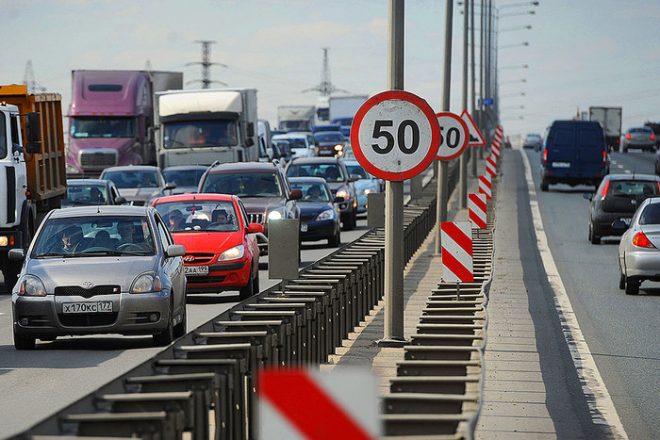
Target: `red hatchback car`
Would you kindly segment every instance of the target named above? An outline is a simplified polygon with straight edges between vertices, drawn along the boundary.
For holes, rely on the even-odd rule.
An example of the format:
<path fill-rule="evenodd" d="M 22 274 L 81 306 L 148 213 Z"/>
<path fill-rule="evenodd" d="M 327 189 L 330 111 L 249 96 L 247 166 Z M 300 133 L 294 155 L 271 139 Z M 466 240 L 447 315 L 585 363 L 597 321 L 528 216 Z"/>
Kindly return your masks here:
<path fill-rule="evenodd" d="M 239 290 L 241 299 L 247 298 L 259 292 L 259 250 L 255 233 L 263 233 L 263 225 L 248 222 L 248 217 L 241 201 L 236 196 L 220 194 L 185 194 L 162 197 L 154 200 L 153 205 L 166 222 L 176 244 L 185 245 L 184 266 L 187 278 L 187 293 L 210 293 L 228 290 Z"/>

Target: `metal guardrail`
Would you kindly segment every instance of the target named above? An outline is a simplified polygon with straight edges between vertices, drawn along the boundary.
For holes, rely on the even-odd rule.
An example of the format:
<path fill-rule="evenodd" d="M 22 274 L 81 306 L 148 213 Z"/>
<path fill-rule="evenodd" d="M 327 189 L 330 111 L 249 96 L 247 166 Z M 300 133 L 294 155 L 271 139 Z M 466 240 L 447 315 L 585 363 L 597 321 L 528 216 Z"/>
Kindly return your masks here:
<path fill-rule="evenodd" d="M 253 430 L 256 425 L 255 395 L 257 371 L 264 366 L 292 366 L 323 363 L 378 302 L 383 293 L 384 275 L 384 232 L 380 229 L 370 231 L 358 239 L 300 271 L 298 279 L 276 285 L 242 302 L 184 336 L 152 358 L 13 438 L 22 439 L 49 436 L 138 438 L 159 440 L 178 439 L 186 432 L 194 439 L 208 439 L 212 432 L 215 439 L 249 439 L 257 437 Z M 412 200 L 404 209 L 404 259 L 408 262 L 435 224 L 435 189 L 429 187 L 419 199 Z M 457 179 L 457 167 L 452 167 L 450 179 L 452 189 Z"/>

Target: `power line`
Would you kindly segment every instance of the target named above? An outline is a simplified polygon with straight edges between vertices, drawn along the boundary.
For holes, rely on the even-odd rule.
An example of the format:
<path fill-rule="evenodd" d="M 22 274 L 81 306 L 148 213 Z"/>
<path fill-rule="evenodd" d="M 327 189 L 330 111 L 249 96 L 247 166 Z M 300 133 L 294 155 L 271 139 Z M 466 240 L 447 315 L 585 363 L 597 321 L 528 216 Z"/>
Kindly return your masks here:
<path fill-rule="evenodd" d="M 201 83 L 203 89 L 208 89 L 212 83 L 216 83 L 227 86 L 227 84 L 221 81 L 215 80 L 211 80 L 210 75 L 210 68 L 214 65 L 218 65 L 225 68 L 229 66 L 224 64 L 215 62 L 211 62 L 210 57 L 211 59 L 210 53 L 211 45 L 216 43 L 216 41 L 208 40 L 198 40 L 194 42 L 202 45 L 202 61 L 186 63 L 186 66 L 195 65 L 200 65 L 201 67 L 202 78 L 185 82 L 186 84 L 197 83 Z"/>

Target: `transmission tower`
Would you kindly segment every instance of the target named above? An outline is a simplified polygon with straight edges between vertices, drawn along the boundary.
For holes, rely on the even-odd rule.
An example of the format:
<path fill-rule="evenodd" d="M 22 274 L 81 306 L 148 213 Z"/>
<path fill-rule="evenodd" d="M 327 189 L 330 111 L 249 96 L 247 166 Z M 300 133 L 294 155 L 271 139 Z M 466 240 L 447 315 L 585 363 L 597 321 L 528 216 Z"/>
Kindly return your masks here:
<path fill-rule="evenodd" d="M 24 79 L 23 81 L 26 85 L 29 93 L 43 92 L 47 89 L 36 81 L 32 64 L 31 60 L 28 60 L 25 68 Z"/>
<path fill-rule="evenodd" d="M 229 66 L 224 64 L 210 61 L 210 51 L 211 45 L 216 43 L 215 41 L 207 40 L 198 40 L 194 42 L 202 44 L 202 61 L 188 63 L 185 65 L 201 65 L 202 71 L 202 79 L 187 81 L 186 84 L 197 83 L 201 83 L 203 89 L 208 89 L 212 83 L 216 83 L 227 86 L 227 84 L 223 82 L 210 79 L 210 67 L 214 65 L 218 65 L 225 68 Z"/>
<path fill-rule="evenodd" d="M 322 48 L 323 52 L 323 66 L 321 78 L 321 82 L 317 85 L 311 88 L 301 91 L 304 93 L 316 91 L 320 93 L 321 96 L 328 97 L 336 92 L 345 93 L 350 93 L 346 90 L 337 88 L 330 80 L 330 75 L 329 58 L 328 54 L 329 48 L 325 47 L 326 48 Z"/>

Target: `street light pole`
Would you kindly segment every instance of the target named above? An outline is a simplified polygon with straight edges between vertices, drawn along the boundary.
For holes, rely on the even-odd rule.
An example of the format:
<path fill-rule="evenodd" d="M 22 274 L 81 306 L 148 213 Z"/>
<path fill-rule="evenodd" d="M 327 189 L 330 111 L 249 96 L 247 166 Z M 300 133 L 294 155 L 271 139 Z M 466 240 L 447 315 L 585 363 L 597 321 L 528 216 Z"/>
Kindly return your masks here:
<path fill-rule="evenodd" d="M 481 5 L 481 12 L 480 17 L 481 21 L 480 30 L 480 94 L 479 115 L 478 124 L 479 122 L 479 127 L 485 140 L 487 136 L 486 127 L 485 107 L 483 101 L 485 96 L 485 75 L 486 65 L 485 52 L 486 50 L 485 45 L 486 25 L 485 10 L 486 12 L 485 0 L 482 0 Z M 479 158 L 482 159 L 485 146 L 479 149 Z"/>
<path fill-rule="evenodd" d="M 442 105 L 442 111 L 450 111 L 451 76 L 452 38 L 453 10 L 453 0 L 446 0 L 444 48 L 444 61 L 443 82 Z M 437 189 L 436 222 L 439 224 L 447 220 L 448 188 L 448 161 L 440 161 L 439 166 L 439 175 L 437 181 Z M 435 244 L 435 252 L 437 255 L 441 254 L 442 247 L 441 242 L 441 228 L 438 226 Z"/>
<path fill-rule="evenodd" d="M 471 2 L 470 9 L 471 13 L 470 17 L 471 25 L 470 35 L 471 49 L 471 93 L 471 113 L 474 117 L 476 109 L 476 91 L 475 87 L 476 83 L 475 72 L 475 25 L 474 21 L 475 13 L 475 5 L 474 0 L 465 0 Z M 470 154 L 471 162 L 471 173 L 473 177 L 477 178 L 477 159 L 476 150 L 472 149 Z"/>
<path fill-rule="evenodd" d="M 467 111 L 468 105 L 468 28 L 469 0 L 464 0 L 463 21 L 463 55 L 462 60 L 463 64 L 462 73 L 462 109 Z M 467 207 L 467 166 L 470 152 L 468 147 L 463 152 L 460 157 L 460 193 L 460 207 L 463 209 Z"/>

